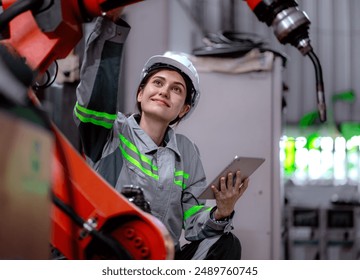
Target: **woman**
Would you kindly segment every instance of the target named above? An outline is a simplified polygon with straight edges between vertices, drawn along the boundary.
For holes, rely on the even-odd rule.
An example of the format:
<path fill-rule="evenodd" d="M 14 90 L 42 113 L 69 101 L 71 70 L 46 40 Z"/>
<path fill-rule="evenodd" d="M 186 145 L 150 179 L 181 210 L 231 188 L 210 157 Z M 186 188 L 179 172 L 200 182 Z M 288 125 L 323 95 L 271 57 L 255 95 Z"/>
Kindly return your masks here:
<path fill-rule="evenodd" d="M 221 190 L 214 189 L 217 206 L 210 208 L 205 206 L 205 202 L 197 199 L 206 186 L 206 179 L 197 147 L 186 137 L 175 133 L 171 126 L 189 116 L 196 106 L 200 96 L 198 75 L 195 68 L 185 56 L 172 53 L 154 56 L 147 61 L 141 74 L 141 81 L 137 91 L 137 100 L 139 112 L 128 117 L 121 113 L 116 114 L 118 83 L 122 49 L 130 27 L 122 19 L 111 20 L 104 18 L 99 18 L 87 42 L 83 64 L 81 70 L 81 81 L 77 90 L 77 101 L 74 111 L 75 120 L 79 128 L 85 154 L 88 162 L 100 174 L 120 193 L 125 186 L 131 185 L 140 187 L 150 205 L 151 213 L 164 223 L 174 240 L 177 259 L 240 259 L 241 249 L 239 240 L 231 233 L 234 205 L 248 186 L 248 179 L 240 189 L 240 173 L 236 174 L 235 183 L 233 179 L 233 174 L 229 174 L 227 180 L 221 178 Z M 186 240 L 192 242 L 180 248 L 179 240 L 183 229 Z"/>

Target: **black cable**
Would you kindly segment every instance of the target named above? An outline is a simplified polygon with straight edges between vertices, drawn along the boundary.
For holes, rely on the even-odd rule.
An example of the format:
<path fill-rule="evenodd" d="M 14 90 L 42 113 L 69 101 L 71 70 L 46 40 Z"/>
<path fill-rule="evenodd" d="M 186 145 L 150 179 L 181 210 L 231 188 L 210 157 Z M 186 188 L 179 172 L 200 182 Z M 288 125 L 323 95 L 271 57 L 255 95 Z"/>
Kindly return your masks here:
<path fill-rule="evenodd" d="M 322 70 L 320 62 L 318 58 L 314 52 L 312 51 L 311 50 L 308 54 L 308 55 L 312 61 L 314 65 L 315 69 L 316 78 L 316 82 L 318 86 L 322 91 L 323 89 L 323 81 Z"/>
<path fill-rule="evenodd" d="M 32 87 L 34 91 L 38 91 L 38 90 L 47 88 L 51 86 L 55 81 L 58 74 L 58 69 L 59 69 L 57 61 L 56 60 L 54 61 L 55 67 L 55 72 L 53 76 L 52 81 L 51 79 L 50 81 L 51 77 L 49 70 L 46 70 L 46 76 L 47 78 L 45 82 L 41 85 L 40 85 L 36 82 L 34 86 Z"/>
<path fill-rule="evenodd" d="M 20 14 L 29 10 L 40 7 L 42 5 L 43 1 L 44 0 L 18 0 L 10 6 L 4 11 L 0 14 L 0 32 L 4 30 L 8 25 L 12 19 L 13 19 Z"/>
<path fill-rule="evenodd" d="M 51 199 L 54 204 L 68 216 L 72 219 L 71 220 L 75 222 L 79 227 L 83 227 L 84 222 L 85 223 L 83 219 L 79 217 L 76 213 L 70 206 L 66 204 L 60 199 L 52 192 L 51 193 Z"/>
<path fill-rule="evenodd" d="M 108 246 L 115 254 L 119 259 L 124 259 L 128 260 L 132 259 L 132 258 L 122 246 L 117 242 L 106 236 L 100 232 L 93 228 L 90 230 L 88 230 L 89 234 L 96 238 L 98 240 L 102 242 L 103 244 Z M 69 217 L 80 227 L 83 228 L 86 222 L 79 216 L 76 213 L 70 206 L 66 204 L 53 193 L 51 193 L 51 196 L 53 203 Z"/>
<path fill-rule="evenodd" d="M 181 196 L 181 209 L 184 216 L 183 198 L 184 199 L 185 194 L 187 194 L 191 196 L 191 198 L 193 198 L 195 200 L 196 204 L 200 206 L 200 205 L 204 205 L 200 203 L 197 198 L 194 194 L 188 191 L 183 190 Z M 185 226 L 185 221 L 183 218 L 183 223 L 182 227 L 184 230 Z"/>
<path fill-rule="evenodd" d="M 36 82 L 32 87 L 32 88 L 34 91 L 38 91 L 39 89 L 46 88 L 47 83 L 49 83 L 51 76 L 50 78 L 50 74 L 48 70 L 47 69 L 45 73 L 46 75 L 46 82 L 44 84 L 40 85 Z"/>
<path fill-rule="evenodd" d="M 315 70 L 316 79 L 317 101 L 320 120 L 321 122 L 325 122 L 326 120 L 326 108 L 324 90 L 324 85 L 323 81 L 322 70 L 320 62 L 313 50 L 310 50 L 307 54 L 310 58 L 313 63 Z"/>
<path fill-rule="evenodd" d="M 58 63 L 55 59 L 54 63 L 55 65 L 55 71 L 53 77 L 53 79 L 45 86 L 47 87 L 51 86 L 55 81 L 57 77 L 59 68 Z"/>

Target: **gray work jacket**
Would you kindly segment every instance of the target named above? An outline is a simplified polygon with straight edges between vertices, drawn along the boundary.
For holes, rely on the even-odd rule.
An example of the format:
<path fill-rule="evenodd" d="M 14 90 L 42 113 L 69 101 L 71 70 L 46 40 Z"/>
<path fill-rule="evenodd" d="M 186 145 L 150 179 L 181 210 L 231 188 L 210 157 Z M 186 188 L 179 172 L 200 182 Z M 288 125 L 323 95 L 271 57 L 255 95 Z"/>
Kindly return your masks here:
<path fill-rule="evenodd" d="M 77 89 L 77 102 L 74 109 L 74 117 L 79 129 L 85 155 L 89 164 L 119 192 L 126 185 L 140 186 L 144 191 L 145 199 L 150 203 L 151 213 L 163 223 L 170 233 L 177 249 L 182 230 L 185 230 L 185 238 L 190 241 L 199 240 L 221 234 L 232 229 L 232 221 L 218 223 L 209 217 L 212 208 L 207 207 L 204 200 L 198 200 L 197 196 L 206 188 L 206 178 L 196 145 L 183 135 L 176 134 L 170 126 L 165 137 L 165 147 L 158 147 L 147 134 L 138 126 L 140 115 L 133 115 L 129 117 L 117 112 L 117 96 L 119 89 L 119 77 L 123 46 L 130 28 L 124 21 L 120 20 L 115 24 L 104 18 L 98 18 L 93 31 L 87 40 L 83 62 L 81 69 L 81 81 Z"/>

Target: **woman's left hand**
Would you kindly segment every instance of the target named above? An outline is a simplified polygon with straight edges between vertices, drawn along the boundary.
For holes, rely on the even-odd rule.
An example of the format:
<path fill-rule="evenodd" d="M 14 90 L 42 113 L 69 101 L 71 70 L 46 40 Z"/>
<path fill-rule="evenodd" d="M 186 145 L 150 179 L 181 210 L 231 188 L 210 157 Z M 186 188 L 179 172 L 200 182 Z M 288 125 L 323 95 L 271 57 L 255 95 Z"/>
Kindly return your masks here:
<path fill-rule="evenodd" d="M 247 188 L 249 183 L 249 178 L 245 179 L 246 180 L 241 181 L 241 172 L 237 171 L 235 176 L 237 177 L 234 181 L 232 173 L 228 173 L 227 178 L 223 177 L 220 178 L 220 187 L 219 191 L 215 186 L 212 186 L 212 189 L 215 195 L 217 208 L 215 212 L 214 211 L 214 216 L 215 220 L 219 220 L 227 217 L 231 215 L 234 210 L 235 205 L 239 198 L 240 198 Z"/>

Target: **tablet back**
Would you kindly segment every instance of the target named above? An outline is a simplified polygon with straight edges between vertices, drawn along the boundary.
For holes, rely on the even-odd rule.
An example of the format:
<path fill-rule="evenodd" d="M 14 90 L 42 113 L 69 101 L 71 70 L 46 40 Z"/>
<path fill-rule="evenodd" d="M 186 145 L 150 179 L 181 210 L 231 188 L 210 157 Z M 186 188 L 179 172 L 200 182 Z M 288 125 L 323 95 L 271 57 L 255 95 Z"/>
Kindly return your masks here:
<path fill-rule="evenodd" d="M 225 177 L 230 171 L 234 175 L 239 169 L 241 172 L 241 176 L 242 180 L 249 177 L 256 169 L 260 167 L 265 160 L 264 158 L 249 157 L 245 157 L 235 156 L 225 168 L 210 182 L 205 190 L 199 197 L 201 199 L 215 199 L 214 194 L 211 188 L 212 185 L 215 185 L 219 190 L 219 181 L 221 177 Z"/>

